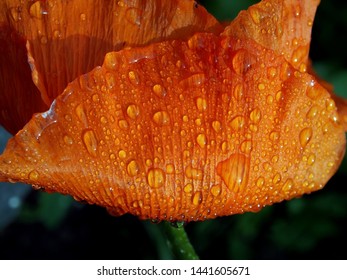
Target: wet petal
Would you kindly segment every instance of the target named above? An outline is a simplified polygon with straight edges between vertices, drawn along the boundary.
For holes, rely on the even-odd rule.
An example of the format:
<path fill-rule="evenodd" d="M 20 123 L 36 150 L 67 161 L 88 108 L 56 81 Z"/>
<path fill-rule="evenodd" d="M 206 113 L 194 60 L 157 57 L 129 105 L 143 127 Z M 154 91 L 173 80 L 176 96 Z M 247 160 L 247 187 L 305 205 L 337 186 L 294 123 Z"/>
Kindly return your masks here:
<path fill-rule="evenodd" d="M 46 190 L 70 194 L 77 199 L 107 207 L 114 214 L 130 213 L 143 218 L 175 220 L 202 220 L 219 216 L 258 210 L 267 205 L 321 189 L 338 168 L 345 149 L 345 135 L 329 93 L 311 75 L 297 71 L 281 56 L 253 41 L 202 33 L 194 36 L 187 41 L 167 41 L 140 48 L 108 53 L 103 65 L 73 81 L 45 113 L 36 115 L 9 143 L 0 160 L 0 180 L 23 181 Z"/>
<path fill-rule="evenodd" d="M 238 16 L 226 29 L 224 34 L 237 37 L 241 39 L 245 38 L 254 40 L 265 47 L 273 50 L 282 55 L 296 68 L 302 71 L 306 71 L 306 67 L 308 62 L 309 46 L 311 38 L 311 32 L 314 16 L 320 0 L 301 1 L 291 0 L 266 0 L 252 6 L 246 11 L 242 11 Z"/>
<path fill-rule="evenodd" d="M 0 84 L 2 89 L 0 97 L 0 123 L 14 134 L 29 120 L 33 113 L 47 110 L 54 99 L 63 91 L 67 84 L 78 76 L 91 70 L 97 65 L 101 65 L 105 54 L 109 51 L 121 49 L 125 47 L 142 45 L 169 38 L 187 38 L 198 31 L 206 31 L 221 32 L 221 26 L 202 6 L 198 5 L 192 0 L 179 1 L 163 0 L 147 1 L 87 1 L 83 0 L 63 1 L 35 1 L 27 2 L 11 0 L 1 1 L 0 20 L 0 42 L 2 54 L 0 58 L 1 73 Z M 25 55 L 28 48 L 28 57 Z M 19 106 L 14 106 L 17 101 Z"/>

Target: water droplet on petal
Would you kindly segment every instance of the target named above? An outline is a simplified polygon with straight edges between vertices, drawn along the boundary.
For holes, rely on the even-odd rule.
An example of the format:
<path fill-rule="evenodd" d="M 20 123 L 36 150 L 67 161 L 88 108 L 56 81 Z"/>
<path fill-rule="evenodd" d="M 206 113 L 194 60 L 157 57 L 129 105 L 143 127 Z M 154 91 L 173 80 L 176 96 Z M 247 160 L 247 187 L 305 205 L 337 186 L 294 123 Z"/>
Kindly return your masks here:
<path fill-rule="evenodd" d="M 198 145 L 202 148 L 204 148 L 206 146 L 207 142 L 207 140 L 205 134 L 200 134 L 197 136 L 197 140 L 196 138 Z"/>
<path fill-rule="evenodd" d="M 199 191 L 195 192 L 195 193 L 192 198 L 192 203 L 197 206 L 202 203 L 202 193 Z"/>
<path fill-rule="evenodd" d="M 133 71 L 129 71 L 128 75 L 130 82 L 134 85 L 138 85 L 140 81 L 139 77 L 137 73 Z"/>
<path fill-rule="evenodd" d="M 313 119 L 317 116 L 319 112 L 319 108 L 316 106 L 312 106 L 309 111 L 308 111 L 306 115 L 308 117 L 306 118 Z"/>
<path fill-rule="evenodd" d="M 233 94 L 234 98 L 239 101 L 242 99 L 243 93 L 243 85 L 240 83 L 236 85 L 234 89 Z"/>
<path fill-rule="evenodd" d="M 286 193 L 290 191 L 294 185 L 294 183 L 292 179 L 287 179 L 282 188 L 282 191 Z"/>
<path fill-rule="evenodd" d="M 206 99 L 199 97 L 196 100 L 196 105 L 199 111 L 201 112 L 206 111 L 207 107 L 207 103 Z"/>
<path fill-rule="evenodd" d="M 66 135 L 63 137 L 64 142 L 69 145 L 72 145 L 73 144 L 73 140 L 70 136 Z"/>
<path fill-rule="evenodd" d="M 122 150 L 121 149 L 118 153 L 119 158 L 124 159 L 125 159 L 127 155 L 126 151 Z"/>
<path fill-rule="evenodd" d="M 261 112 L 259 108 L 255 108 L 252 112 L 251 110 L 250 117 L 251 122 L 255 123 L 255 124 L 259 123 L 259 122 L 261 118 Z"/>
<path fill-rule="evenodd" d="M 134 160 L 133 160 L 129 162 L 127 166 L 127 173 L 131 176 L 136 176 L 139 172 L 139 167 L 138 163 Z"/>
<path fill-rule="evenodd" d="M 236 131 L 238 131 L 242 129 L 244 127 L 245 123 L 245 118 L 242 116 L 238 116 L 234 117 L 232 121 L 229 124 L 232 129 Z"/>
<path fill-rule="evenodd" d="M 276 141 L 280 138 L 280 133 L 277 131 L 272 131 L 269 136 L 270 140 L 275 142 Z"/>
<path fill-rule="evenodd" d="M 309 128 L 305 128 L 300 132 L 299 137 L 300 143 L 303 148 L 306 146 L 312 137 L 312 129 L 308 127 Z"/>
<path fill-rule="evenodd" d="M 29 11 L 30 15 L 35 18 L 40 19 L 45 15 L 47 14 L 47 11 L 44 9 L 42 1 L 36 1 L 30 6 Z"/>
<path fill-rule="evenodd" d="M 28 178 L 29 176 L 29 179 L 34 181 L 38 179 L 39 177 L 39 173 L 35 170 L 34 170 L 30 172 Z"/>
<path fill-rule="evenodd" d="M 156 124 L 164 126 L 165 125 L 169 125 L 170 121 L 170 118 L 168 112 L 164 111 L 157 111 L 153 116 L 153 120 Z"/>
<path fill-rule="evenodd" d="M 155 169 L 150 169 L 147 176 L 148 183 L 151 188 L 159 188 L 165 185 L 165 176 L 164 171 L 158 168 L 153 168 Z"/>
<path fill-rule="evenodd" d="M 122 119 L 118 121 L 118 126 L 122 129 L 127 129 L 129 126 L 127 121 L 123 119 Z"/>
<path fill-rule="evenodd" d="M 260 23 L 262 16 L 259 11 L 259 9 L 253 6 L 251 6 L 248 10 L 254 23 L 256 24 L 260 24 Z"/>
<path fill-rule="evenodd" d="M 215 197 L 219 196 L 221 192 L 221 186 L 219 185 L 214 185 L 210 190 L 211 194 Z"/>
<path fill-rule="evenodd" d="M 307 88 L 306 95 L 313 100 L 317 99 L 321 94 L 321 89 L 318 83 L 315 82 L 315 80 L 313 80 L 312 79 Z"/>
<path fill-rule="evenodd" d="M 94 131 L 90 129 L 84 131 L 82 136 L 83 142 L 89 154 L 96 157 L 97 155 L 97 146 L 98 146 L 96 137 Z"/>
<path fill-rule="evenodd" d="M 179 82 L 180 85 L 185 87 L 188 88 L 194 87 L 202 85 L 205 81 L 205 74 L 203 73 L 196 73 L 198 74 L 194 74 L 183 80 Z"/>
<path fill-rule="evenodd" d="M 185 193 L 189 193 L 193 191 L 193 185 L 190 183 L 189 183 L 185 185 L 183 189 Z"/>
<path fill-rule="evenodd" d="M 241 152 L 246 153 L 244 154 L 249 154 L 251 152 L 252 148 L 252 142 L 250 140 L 246 140 L 242 142 L 240 148 Z"/>
<path fill-rule="evenodd" d="M 169 174 L 173 174 L 175 169 L 174 170 L 174 165 L 172 164 L 167 164 L 166 167 L 166 173 Z"/>
<path fill-rule="evenodd" d="M 125 17 L 128 22 L 134 25 L 140 26 L 141 25 L 142 17 L 142 11 L 140 9 L 136 8 L 129 8 L 126 10 Z"/>
<path fill-rule="evenodd" d="M 212 128 L 213 128 L 215 132 L 219 133 L 221 130 L 221 123 L 218 121 L 213 121 L 212 124 Z"/>
<path fill-rule="evenodd" d="M 247 184 L 248 180 L 250 165 L 250 159 L 244 155 L 239 153 L 231 155 L 228 159 L 218 163 L 216 171 L 219 176 L 221 176 L 224 182 L 230 190 L 234 192 L 238 192 L 243 190 Z"/>
<path fill-rule="evenodd" d="M 308 165 L 313 165 L 315 162 L 316 157 L 314 156 L 316 155 L 312 154 L 308 157 L 307 162 Z"/>
<path fill-rule="evenodd" d="M 165 97 L 166 95 L 166 90 L 159 84 L 157 84 L 153 86 L 153 92 L 159 97 Z"/>
<path fill-rule="evenodd" d="M 134 104 L 132 104 L 127 107 L 127 114 L 131 119 L 135 119 L 140 114 L 140 110 L 138 106 Z"/>
<path fill-rule="evenodd" d="M 193 168 L 190 164 L 185 170 L 185 174 L 187 178 L 191 179 L 202 180 L 203 174 L 202 170 L 195 168 Z"/>

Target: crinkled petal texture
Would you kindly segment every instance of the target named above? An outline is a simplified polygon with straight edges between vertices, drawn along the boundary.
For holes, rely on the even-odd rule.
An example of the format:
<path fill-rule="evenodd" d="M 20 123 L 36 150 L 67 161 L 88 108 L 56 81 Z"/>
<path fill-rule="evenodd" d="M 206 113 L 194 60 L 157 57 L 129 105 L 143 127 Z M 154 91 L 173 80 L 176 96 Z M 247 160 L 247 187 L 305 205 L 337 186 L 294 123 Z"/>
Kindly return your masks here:
<path fill-rule="evenodd" d="M 279 1 L 264 1 L 248 10 L 248 22 L 243 12 L 221 35 L 204 32 L 187 39 L 168 40 L 143 47 L 111 52 L 106 55 L 103 65 L 75 79 L 53 103 L 47 112 L 37 115 L 9 142 L 4 154 L 0 156 L 0 181 L 23 181 L 50 192 L 59 192 L 72 195 L 76 199 L 103 206 L 116 215 L 130 213 L 145 219 L 172 220 L 200 220 L 249 211 L 256 211 L 267 205 L 321 189 L 338 168 L 345 150 L 345 135 L 335 103 L 328 92 L 314 77 L 306 72 L 307 52 L 300 56 L 299 65 L 291 59 L 295 44 L 268 44 L 260 26 L 265 25 L 271 30 L 283 21 L 292 19 L 294 7 L 302 1 Z M 285 37 L 301 36 L 303 45 L 308 48 L 310 30 L 291 34 L 298 22 L 294 21 L 283 29 L 281 43 Z M 302 17 L 297 17 L 301 22 L 313 17 L 314 7 Z M 279 21 L 266 20 L 270 15 Z M 242 35 L 242 28 L 249 31 Z"/>
<path fill-rule="evenodd" d="M 0 123 L 11 132 L 15 133 L 24 126 L 34 113 L 47 110 L 54 99 L 64 90 L 68 83 L 80 75 L 85 73 L 102 64 L 105 54 L 110 51 L 116 51 L 128 46 L 138 46 L 171 38 L 188 38 L 196 32 L 201 31 L 222 32 L 222 27 L 213 16 L 207 13 L 203 7 L 198 5 L 192 0 L 156 0 L 148 1 L 130 0 L 126 1 L 98 0 L 23 1 L 17 0 L 1 0 L 0 5 L 0 48 L 1 52 L 0 63 L 0 84 L 1 88 L 0 97 Z"/>
<path fill-rule="evenodd" d="M 328 92 L 309 74 L 298 72 L 281 57 L 251 41 L 198 33 L 187 41 L 169 41 L 134 50 L 126 50 L 107 54 L 103 66 L 75 80 L 52 105 L 49 111 L 38 115 L 12 140 L 0 160 L 1 179 L 10 178 L 43 187 L 46 191 L 56 191 L 73 195 L 76 199 L 98 204 L 106 207 L 116 214 L 131 213 L 142 218 L 180 220 L 199 220 L 219 216 L 258 210 L 263 206 L 322 188 L 336 170 L 344 152 L 345 138 L 334 104 Z"/>

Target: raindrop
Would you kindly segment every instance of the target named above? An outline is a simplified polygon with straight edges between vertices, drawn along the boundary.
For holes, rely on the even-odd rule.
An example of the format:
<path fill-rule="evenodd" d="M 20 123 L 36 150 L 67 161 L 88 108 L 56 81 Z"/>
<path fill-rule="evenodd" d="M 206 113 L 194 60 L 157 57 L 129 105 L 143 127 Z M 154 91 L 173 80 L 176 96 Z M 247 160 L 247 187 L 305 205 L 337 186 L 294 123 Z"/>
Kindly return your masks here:
<path fill-rule="evenodd" d="M 211 194 L 215 197 L 219 196 L 221 192 L 221 186 L 219 185 L 214 185 L 210 190 Z"/>
<path fill-rule="evenodd" d="M 83 142 L 89 154 L 96 157 L 97 155 L 97 142 L 95 134 L 93 130 L 89 129 L 84 131 L 82 136 Z"/>
<path fill-rule="evenodd" d="M 170 119 L 169 114 L 165 111 L 160 111 L 156 112 L 153 116 L 153 120 L 156 124 L 161 125 L 169 125 L 170 121 Z"/>
<path fill-rule="evenodd" d="M 206 111 L 207 107 L 207 103 L 206 99 L 199 97 L 196 100 L 196 105 L 199 111 L 201 112 Z"/>
<path fill-rule="evenodd" d="M 165 97 L 166 95 L 166 90 L 159 84 L 155 84 L 157 85 L 154 85 L 152 89 L 153 89 L 153 92 L 157 95 L 155 96 L 161 97 Z"/>
<path fill-rule="evenodd" d="M 190 164 L 185 170 L 185 174 L 187 178 L 191 179 L 202 180 L 203 174 L 202 170 L 195 168 L 193 168 Z"/>
<path fill-rule="evenodd" d="M 303 148 L 306 146 L 312 137 L 312 129 L 308 127 L 309 128 L 305 128 L 300 132 L 299 137 L 300 143 Z"/>
<path fill-rule="evenodd" d="M 127 114 L 131 119 L 135 119 L 140 113 L 140 111 L 139 106 L 135 105 L 136 104 L 132 104 L 127 107 Z"/>
<path fill-rule="evenodd" d="M 238 116 L 234 117 L 232 121 L 229 124 L 232 129 L 236 131 L 238 131 L 242 129 L 244 127 L 245 123 L 245 118 L 242 116 Z"/>
<path fill-rule="evenodd" d="M 200 134 L 197 136 L 197 140 L 196 138 L 198 145 L 202 148 L 204 148 L 206 146 L 207 142 L 205 134 Z"/>
<path fill-rule="evenodd" d="M 185 185 L 183 189 L 185 193 L 191 193 L 193 190 L 193 185 L 190 183 L 189 183 Z"/>
<path fill-rule="evenodd" d="M 221 130 L 221 123 L 218 121 L 213 121 L 212 123 L 212 127 L 215 131 L 215 132 L 219 133 Z"/>
<path fill-rule="evenodd" d="M 202 203 L 202 193 L 199 191 L 195 192 L 195 193 L 192 198 L 192 203 L 197 206 Z"/>
<path fill-rule="evenodd" d="M 242 191 L 247 184 L 249 174 L 250 162 L 249 158 L 242 154 L 236 153 L 237 154 L 232 154 L 229 158 L 223 161 L 218 163 L 216 170 L 217 174 L 222 177 L 224 182 L 231 191 L 236 192 Z"/>
<path fill-rule="evenodd" d="M 35 170 L 34 170 L 30 172 L 28 176 L 29 178 L 29 179 L 34 181 L 38 179 L 39 177 L 39 173 Z"/>
<path fill-rule="evenodd" d="M 142 17 L 142 11 L 140 9 L 136 8 L 128 8 L 125 13 L 125 17 L 128 22 L 137 26 L 139 26 L 141 25 Z"/>
<path fill-rule="evenodd" d="M 69 145 L 72 145 L 73 144 L 73 140 L 70 136 L 66 135 L 63 137 L 64 142 Z"/>
<path fill-rule="evenodd" d="M 158 168 L 153 168 L 155 169 L 150 169 L 147 176 L 148 183 L 151 188 L 159 188 L 165 185 L 165 176 L 164 171 Z"/>
<path fill-rule="evenodd" d="M 128 76 L 130 80 L 130 82 L 134 85 L 138 85 L 140 81 L 139 77 L 137 73 L 133 71 L 129 71 Z"/>
<path fill-rule="evenodd" d="M 139 172 L 139 167 L 138 163 L 134 160 L 133 160 L 129 162 L 127 166 L 127 173 L 131 176 L 136 176 Z"/>
<path fill-rule="evenodd" d="M 47 11 L 43 6 L 42 1 L 36 1 L 30 6 L 29 11 L 30 15 L 35 18 L 40 19 L 44 16 L 42 15 L 47 15 Z"/>
<path fill-rule="evenodd" d="M 259 123 L 259 122 L 261 118 L 261 112 L 259 108 L 255 108 L 252 112 L 251 110 L 250 117 L 251 122 L 255 123 L 255 124 Z"/>

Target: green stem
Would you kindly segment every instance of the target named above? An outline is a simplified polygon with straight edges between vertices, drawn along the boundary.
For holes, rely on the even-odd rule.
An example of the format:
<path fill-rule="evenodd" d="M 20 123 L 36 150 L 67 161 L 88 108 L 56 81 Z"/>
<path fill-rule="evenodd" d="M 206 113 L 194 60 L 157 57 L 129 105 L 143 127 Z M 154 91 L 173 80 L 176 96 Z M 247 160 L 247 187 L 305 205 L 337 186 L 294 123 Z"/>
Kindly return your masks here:
<path fill-rule="evenodd" d="M 199 258 L 190 242 L 186 232 L 184 228 L 183 223 L 176 223 L 174 227 L 170 222 L 162 222 L 160 225 L 166 235 L 168 244 L 172 252 L 177 259 L 194 260 L 200 259 Z"/>

